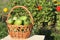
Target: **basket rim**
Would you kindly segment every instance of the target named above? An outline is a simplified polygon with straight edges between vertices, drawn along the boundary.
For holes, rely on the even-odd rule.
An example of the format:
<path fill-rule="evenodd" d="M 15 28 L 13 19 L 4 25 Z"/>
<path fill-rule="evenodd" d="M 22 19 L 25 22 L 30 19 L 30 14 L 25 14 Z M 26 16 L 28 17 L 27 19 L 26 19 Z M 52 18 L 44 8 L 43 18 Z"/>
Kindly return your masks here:
<path fill-rule="evenodd" d="M 25 25 L 16 25 L 7 23 L 7 25 L 16 26 L 20 26 L 18 27 L 23 26 L 24 27 L 25 26 L 29 26 L 33 24 Z"/>

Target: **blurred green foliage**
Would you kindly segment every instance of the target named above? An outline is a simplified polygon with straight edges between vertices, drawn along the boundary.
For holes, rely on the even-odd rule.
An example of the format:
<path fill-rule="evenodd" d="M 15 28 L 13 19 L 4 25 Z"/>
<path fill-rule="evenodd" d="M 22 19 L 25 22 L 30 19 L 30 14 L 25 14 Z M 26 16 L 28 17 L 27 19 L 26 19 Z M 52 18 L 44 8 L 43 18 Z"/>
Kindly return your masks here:
<path fill-rule="evenodd" d="M 59 40 L 60 38 L 60 34 L 59 36 L 60 30 L 60 12 L 57 12 L 56 10 L 56 6 L 59 6 L 60 4 L 57 4 L 53 1 L 55 0 L 10 0 L 6 2 L 0 1 L 1 2 L 2 2 L 4 3 L 0 3 L 0 10 L 1 8 L 0 13 L 1 13 L 0 16 L 2 16 L 8 14 L 12 7 L 17 6 L 15 5 L 24 6 L 28 8 L 28 9 L 31 13 L 34 19 L 34 24 L 32 32 L 31 36 L 32 35 L 38 34 L 41 35 L 39 34 L 43 35 L 46 35 L 46 33 L 48 38 L 48 34 L 50 37 L 51 35 L 54 36 L 54 40 Z M 1 37 L 0 38 L 4 37 L 4 36 L 8 35 L 7 34 L 6 30 L 7 32 L 6 27 L 7 26 L 3 27 L 5 24 L 6 23 L 1 21 L 1 22 L 0 26 L 1 25 L 0 29 L 1 27 L 1 32 L 0 33 Z M 23 15 L 21 14 L 26 15 L 26 12 L 24 10 L 20 9 L 17 10 L 13 12 L 20 13 L 20 15 Z M 7 7 L 8 9 L 8 11 L 9 12 L 5 13 L 1 10 L 3 10 L 3 8 Z M 37 6 L 42 6 L 42 10 L 38 10 Z M 59 0 L 56 1 L 59 2 Z M 46 40 L 48 40 L 47 38 Z M 52 40 L 51 38 L 50 40 Z M 3 24 L 4 24 L 4 25 L 3 26 Z M 2 30 L 3 29 L 5 30 Z M 1 33 L 2 33 L 2 34 L 1 35 Z M 5 35 L 5 34 L 6 34 L 7 35 Z"/>
<path fill-rule="evenodd" d="M 7 33 L 7 28 L 6 23 L 0 22 L 0 39 L 6 36 L 7 36 L 8 32 Z"/>

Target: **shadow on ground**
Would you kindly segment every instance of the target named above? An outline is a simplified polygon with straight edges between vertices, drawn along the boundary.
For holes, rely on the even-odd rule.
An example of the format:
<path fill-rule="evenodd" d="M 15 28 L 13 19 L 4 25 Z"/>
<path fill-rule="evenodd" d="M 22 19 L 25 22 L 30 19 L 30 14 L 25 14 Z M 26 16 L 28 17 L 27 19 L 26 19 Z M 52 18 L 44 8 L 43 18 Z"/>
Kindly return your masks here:
<path fill-rule="evenodd" d="M 50 30 L 40 29 L 38 35 L 45 35 L 45 39 L 43 40 L 54 40 L 54 36 L 51 36 L 51 31 Z"/>

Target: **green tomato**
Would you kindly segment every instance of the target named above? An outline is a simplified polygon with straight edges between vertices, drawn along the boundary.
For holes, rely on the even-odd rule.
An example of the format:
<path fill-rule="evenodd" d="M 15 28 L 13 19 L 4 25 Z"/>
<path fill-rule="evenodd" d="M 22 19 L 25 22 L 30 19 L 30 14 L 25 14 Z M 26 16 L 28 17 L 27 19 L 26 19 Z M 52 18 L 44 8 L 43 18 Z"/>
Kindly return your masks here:
<path fill-rule="evenodd" d="M 7 22 L 10 24 L 12 24 L 13 21 L 10 17 L 10 20 L 9 18 Z"/>
<path fill-rule="evenodd" d="M 17 20 L 17 17 L 13 17 L 13 20 Z"/>
<path fill-rule="evenodd" d="M 24 25 L 29 25 L 31 23 L 28 21 L 24 21 Z"/>
<path fill-rule="evenodd" d="M 21 15 L 20 20 L 27 20 L 27 16 L 22 16 Z"/>
<path fill-rule="evenodd" d="M 22 21 L 18 19 L 14 22 L 14 25 L 21 25 L 22 23 Z"/>

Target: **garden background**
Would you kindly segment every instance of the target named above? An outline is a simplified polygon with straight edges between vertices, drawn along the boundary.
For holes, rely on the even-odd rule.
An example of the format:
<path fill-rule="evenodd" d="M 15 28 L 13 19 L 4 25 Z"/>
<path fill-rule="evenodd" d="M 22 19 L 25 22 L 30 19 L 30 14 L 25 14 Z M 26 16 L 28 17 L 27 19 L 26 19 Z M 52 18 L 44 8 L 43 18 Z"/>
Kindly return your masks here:
<path fill-rule="evenodd" d="M 5 23 L 7 16 L 7 15 L 11 9 L 13 7 L 17 5 L 23 6 L 27 7 L 32 14 L 32 15 L 34 19 L 34 24 L 33 29 L 31 35 L 45 35 L 45 37 L 46 35 L 45 40 L 60 40 L 60 10 L 59 12 L 56 8 L 58 7 L 56 6 L 60 6 L 60 0 L 0 0 L 0 39 L 3 38 L 8 35 L 8 31 L 7 33 L 8 30 L 6 25 L 6 21 Z M 25 12 L 21 10 L 18 10 L 15 12 L 19 11 L 23 12 L 20 14 L 24 13 L 25 13 Z M 4 8 L 7 8 L 7 11 L 4 12 Z"/>

